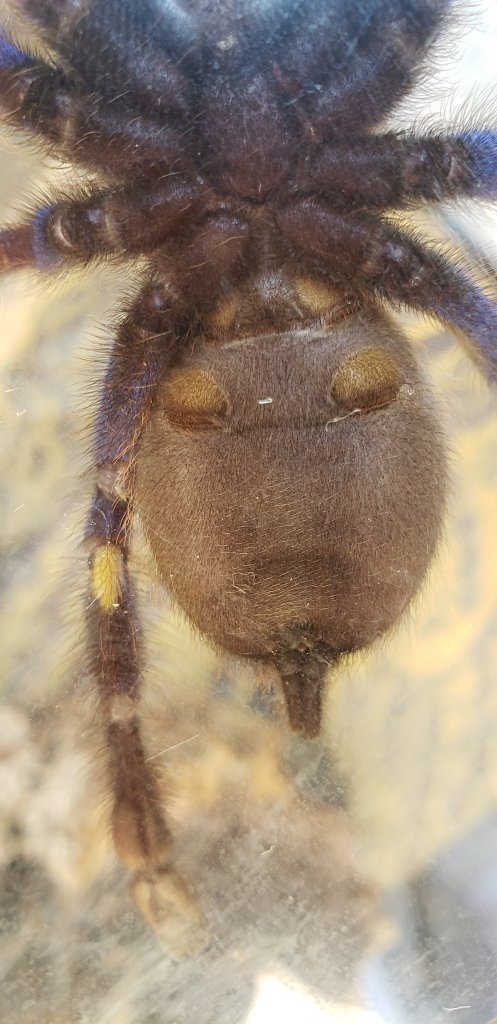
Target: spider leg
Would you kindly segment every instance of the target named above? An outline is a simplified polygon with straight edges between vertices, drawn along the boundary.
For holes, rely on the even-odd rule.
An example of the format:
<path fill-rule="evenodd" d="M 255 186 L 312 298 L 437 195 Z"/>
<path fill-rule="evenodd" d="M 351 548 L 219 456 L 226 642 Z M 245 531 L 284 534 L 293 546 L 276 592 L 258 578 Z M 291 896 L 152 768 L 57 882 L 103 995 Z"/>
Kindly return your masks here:
<path fill-rule="evenodd" d="M 456 265 L 445 256 L 424 245 L 377 216 L 368 214 L 343 215 L 315 200 L 304 200 L 290 206 L 279 214 L 278 221 L 287 238 L 296 249 L 343 280 L 356 283 L 357 288 L 366 295 L 374 295 L 393 303 L 402 303 L 409 307 L 435 316 L 466 336 L 472 343 L 470 352 L 482 371 L 491 380 L 497 379 L 497 304 Z"/>
<path fill-rule="evenodd" d="M 369 0 L 366 4 L 340 0 L 331 4 L 318 0 L 310 0 L 297 8 L 285 31 L 281 33 L 273 57 L 275 72 L 295 103 L 302 119 L 321 137 L 350 133 L 370 127 L 380 121 L 412 86 L 418 70 L 428 48 L 439 31 L 444 16 L 453 5 L 453 0 Z"/>
<path fill-rule="evenodd" d="M 0 33 L 0 109 L 8 122 L 17 127 L 28 129 L 58 154 L 80 163 L 92 170 L 103 171 L 118 179 L 142 174 L 158 169 L 166 172 L 192 166 L 184 139 L 184 129 L 167 123 L 161 124 L 141 115 L 132 116 L 121 100 L 104 104 L 96 94 L 85 93 L 75 78 L 19 50 Z"/>
<path fill-rule="evenodd" d="M 170 831 L 161 806 L 161 794 L 155 767 L 147 757 L 141 734 L 139 707 L 141 683 L 141 633 L 136 611 L 132 580 L 128 571 L 129 534 L 133 503 L 134 466 L 141 433 L 153 402 L 158 381 L 176 355 L 177 330 L 171 309 L 176 297 L 167 287 L 149 283 L 143 290 L 120 327 L 103 387 L 97 424 L 95 452 L 97 472 L 97 484 L 86 529 L 85 545 L 89 553 L 91 587 L 87 618 L 92 670 L 96 681 L 101 717 L 107 741 L 109 774 L 113 795 L 112 828 L 117 854 L 132 874 L 132 891 L 137 905 L 161 938 L 174 928 L 175 951 L 181 955 L 195 953 L 205 944 L 206 935 L 201 915 L 183 880 L 170 865 Z"/>
<path fill-rule="evenodd" d="M 97 92 L 106 101 L 125 96 L 129 108 L 149 113 L 154 107 L 157 112 L 171 111 L 188 116 L 190 109 L 190 81 L 174 62 L 196 47 L 197 37 L 191 17 L 172 0 L 117 0 L 83 0 L 22 0 L 22 9 L 41 29 L 46 40 L 63 59 L 65 65 L 77 74 L 88 92 Z"/>
<path fill-rule="evenodd" d="M 352 199 L 357 207 L 396 208 L 423 201 L 444 201 L 466 196 L 481 199 L 497 200 L 497 132 L 487 129 L 460 132 L 456 135 L 421 138 L 393 135 L 371 136 L 349 142 L 337 143 L 323 148 L 319 153 L 308 156 L 297 180 L 299 189 L 318 188 L 322 194 L 333 199 L 334 204 L 340 203 L 341 196 L 349 207 Z"/>
<path fill-rule="evenodd" d="M 200 191 L 179 178 L 169 177 L 153 188 L 131 188 L 99 190 L 81 198 L 70 198 L 50 203 L 35 212 L 29 222 L 0 230 L 0 271 L 26 266 L 45 271 L 68 262 L 82 263 L 99 256 L 144 254 L 178 233 L 194 211 L 200 214 Z"/>

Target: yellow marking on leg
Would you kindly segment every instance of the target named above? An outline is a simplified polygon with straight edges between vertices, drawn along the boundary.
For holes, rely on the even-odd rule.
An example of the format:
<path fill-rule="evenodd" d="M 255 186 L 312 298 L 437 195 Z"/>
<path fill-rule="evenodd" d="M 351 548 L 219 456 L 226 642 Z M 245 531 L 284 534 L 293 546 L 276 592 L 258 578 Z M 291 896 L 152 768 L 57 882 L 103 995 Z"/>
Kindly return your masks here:
<path fill-rule="evenodd" d="M 110 613 L 119 605 L 122 592 L 124 565 L 122 552 L 116 545 L 107 544 L 97 548 L 94 556 L 92 570 L 92 581 L 93 593 L 105 612 Z"/>

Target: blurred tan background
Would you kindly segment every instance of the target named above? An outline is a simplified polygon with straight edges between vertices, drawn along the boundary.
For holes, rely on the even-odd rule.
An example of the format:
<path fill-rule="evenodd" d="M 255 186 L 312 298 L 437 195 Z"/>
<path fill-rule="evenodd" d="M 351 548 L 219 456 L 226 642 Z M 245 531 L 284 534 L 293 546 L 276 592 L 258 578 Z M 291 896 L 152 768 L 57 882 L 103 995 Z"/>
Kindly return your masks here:
<path fill-rule="evenodd" d="M 420 600 L 392 639 L 337 679 L 329 691 L 322 742 L 311 744 L 289 736 L 279 698 L 256 694 L 251 677 L 232 663 L 221 664 L 174 613 L 154 580 L 137 530 L 135 561 L 150 640 L 146 725 L 150 753 L 160 761 L 176 837 L 175 858 L 195 886 L 213 929 L 212 945 L 200 960 L 176 966 L 137 917 L 109 842 L 101 751 L 84 661 L 81 609 L 86 564 L 78 542 L 91 488 L 86 459 L 98 381 L 110 339 L 109 325 L 134 274 L 106 267 L 53 283 L 26 273 L 1 279 L 0 403 L 2 516 L 0 771 L 0 921 L 0 1019 L 17 1024 L 209 1024 L 259 1024 L 282 1013 L 281 992 L 303 990 L 308 1020 L 361 1020 L 359 1006 L 386 1021 L 434 1024 L 452 1012 L 459 1023 L 483 1024 L 496 1014 L 497 896 L 482 881 L 480 918 L 464 887 L 470 874 L 488 878 L 480 850 L 497 851 L 497 402 L 453 338 L 436 324 L 404 318 L 428 377 L 432 379 L 452 455 L 452 491 L 445 540 Z M 497 20 L 494 5 L 479 5 L 468 30 L 453 33 L 451 47 L 439 54 L 440 75 L 405 106 L 404 119 L 449 119 L 475 90 L 496 84 Z M 12 131 L 0 135 L 1 218 L 12 219 L 55 173 L 52 165 Z M 497 292 L 497 220 L 494 212 L 468 203 L 457 212 L 443 210 L 421 218 L 431 236 L 448 229 L 457 245 L 465 238 L 479 254 L 482 275 Z M 433 910 L 430 955 L 413 938 L 429 896 Z M 391 978 L 392 969 L 412 974 L 411 1006 L 388 990 L 405 986 L 405 977 Z M 481 966 L 450 942 L 459 929 L 466 949 L 482 946 Z M 443 898 L 440 870 L 451 861 L 449 896 Z M 495 124 L 497 105 L 487 95 L 484 107 Z M 276 986 L 267 1005 L 267 983 Z M 56 172 L 71 181 L 69 169 Z"/>

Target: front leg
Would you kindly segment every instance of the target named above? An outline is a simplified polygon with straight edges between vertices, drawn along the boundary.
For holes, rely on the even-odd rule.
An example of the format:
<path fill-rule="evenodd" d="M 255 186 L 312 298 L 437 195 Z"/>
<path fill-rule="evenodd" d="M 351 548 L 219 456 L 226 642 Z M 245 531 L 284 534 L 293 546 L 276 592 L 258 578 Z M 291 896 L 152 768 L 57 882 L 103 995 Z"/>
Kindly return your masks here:
<path fill-rule="evenodd" d="M 429 48 L 454 4 L 454 0 L 368 0 L 360 3 L 353 0 L 307 0 L 295 5 L 295 11 L 281 36 L 281 43 L 271 41 L 278 80 L 296 106 L 297 113 L 309 131 L 320 139 L 347 138 L 353 133 L 364 131 L 381 122 L 412 87 Z"/>
<path fill-rule="evenodd" d="M 89 93 L 97 93 L 106 100 L 114 101 L 117 96 L 123 96 L 136 115 L 139 109 L 146 113 L 167 111 L 174 115 L 191 116 L 189 88 L 184 72 L 177 63 L 188 54 L 188 62 L 200 45 L 194 19 L 176 0 L 17 0 L 27 18 L 36 24 L 50 47 L 62 56 L 65 66 L 77 73 Z"/>

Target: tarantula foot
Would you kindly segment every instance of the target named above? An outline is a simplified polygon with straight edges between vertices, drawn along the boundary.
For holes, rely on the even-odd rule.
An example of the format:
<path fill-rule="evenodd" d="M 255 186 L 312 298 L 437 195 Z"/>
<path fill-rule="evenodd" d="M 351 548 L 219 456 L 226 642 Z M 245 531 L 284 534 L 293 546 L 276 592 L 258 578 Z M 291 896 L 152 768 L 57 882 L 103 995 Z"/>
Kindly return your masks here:
<path fill-rule="evenodd" d="M 211 939 L 205 919 L 194 897 L 181 877 L 168 867 L 136 874 L 131 883 L 131 890 L 135 903 L 147 922 L 154 931 L 161 946 L 176 959 L 185 959 L 197 955 L 205 949 Z"/>

